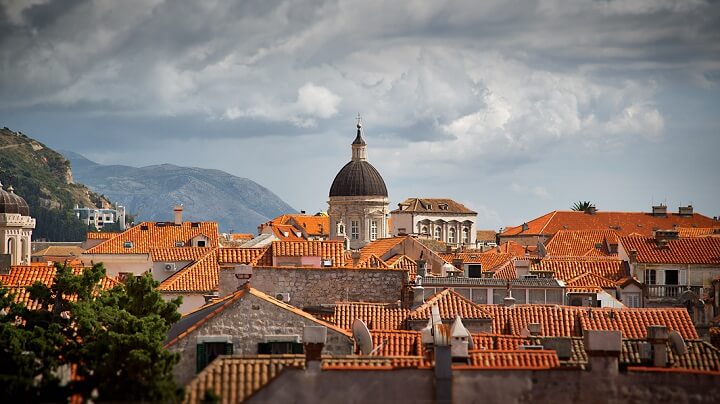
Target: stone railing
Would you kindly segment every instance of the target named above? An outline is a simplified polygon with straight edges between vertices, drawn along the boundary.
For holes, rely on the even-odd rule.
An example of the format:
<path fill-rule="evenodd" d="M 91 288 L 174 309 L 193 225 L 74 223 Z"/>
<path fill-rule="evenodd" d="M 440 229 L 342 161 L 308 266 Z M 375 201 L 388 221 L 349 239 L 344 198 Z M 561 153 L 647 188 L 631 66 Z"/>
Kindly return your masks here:
<path fill-rule="evenodd" d="M 678 298 L 681 294 L 687 290 L 694 292 L 697 296 L 702 296 L 702 286 L 671 285 L 647 285 L 648 298 Z"/>

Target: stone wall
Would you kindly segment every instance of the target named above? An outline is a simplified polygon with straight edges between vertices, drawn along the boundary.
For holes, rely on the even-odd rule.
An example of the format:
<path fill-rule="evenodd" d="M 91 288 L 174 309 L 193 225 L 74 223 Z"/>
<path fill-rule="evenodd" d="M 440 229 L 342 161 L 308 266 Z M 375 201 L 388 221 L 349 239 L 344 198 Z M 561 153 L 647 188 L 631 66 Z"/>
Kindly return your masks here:
<path fill-rule="evenodd" d="M 176 382 L 181 385 L 187 384 L 196 374 L 196 346 L 198 342 L 203 342 L 203 338 L 222 337 L 226 336 L 233 342 L 233 354 L 246 355 L 258 355 L 258 343 L 266 342 L 266 336 L 298 336 L 301 342 L 304 327 L 320 325 L 314 321 L 246 292 L 242 298 L 205 323 L 175 344 L 169 347 L 169 350 L 180 354 L 181 358 L 178 364 L 173 368 Z M 332 329 L 327 329 L 327 342 L 322 354 L 347 355 L 353 352 L 354 344 L 352 338 Z"/>
<path fill-rule="evenodd" d="M 298 307 L 303 307 L 324 304 L 330 304 L 342 301 L 384 302 L 394 302 L 401 299 L 401 290 L 407 279 L 407 272 L 397 270 L 377 269 L 332 269 L 324 268 L 320 269 L 306 268 L 274 268 L 254 267 L 251 282 L 252 287 L 274 296 L 279 293 L 290 293 L 290 304 Z"/>

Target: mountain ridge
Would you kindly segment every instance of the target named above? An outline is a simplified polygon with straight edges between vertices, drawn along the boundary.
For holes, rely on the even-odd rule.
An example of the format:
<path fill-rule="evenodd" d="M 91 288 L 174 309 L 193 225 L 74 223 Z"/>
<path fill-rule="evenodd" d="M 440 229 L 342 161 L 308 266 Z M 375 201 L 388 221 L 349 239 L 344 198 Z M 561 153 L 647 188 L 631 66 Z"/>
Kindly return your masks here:
<path fill-rule="evenodd" d="M 258 225 L 282 214 L 296 212 L 293 208 L 267 188 L 247 178 L 236 176 L 221 170 L 196 167 L 185 167 L 167 163 L 138 167 L 122 165 L 105 165 L 97 163 L 75 152 L 60 151 L 72 164 L 74 177 L 96 192 L 106 195 L 125 207 L 127 212 L 137 216 L 137 220 L 159 221 L 172 220 L 172 209 L 175 204 L 183 204 L 184 208 L 183 216 L 184 220 L 199 221 L 217 221 L 222 231 L 256 233 Z"/>

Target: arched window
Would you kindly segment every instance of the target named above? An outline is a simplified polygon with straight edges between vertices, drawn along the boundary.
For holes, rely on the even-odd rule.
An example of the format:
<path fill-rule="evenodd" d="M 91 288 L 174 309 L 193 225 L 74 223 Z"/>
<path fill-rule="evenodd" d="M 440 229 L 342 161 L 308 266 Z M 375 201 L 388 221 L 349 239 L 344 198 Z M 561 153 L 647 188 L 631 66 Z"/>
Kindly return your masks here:
<path fill-rule="evenodd" d="M 465 226 L 462 230 L 462 242 L 463 244 L 467 244 L 470 242 L 469 235 L 469 229 L 466 227 Z"/>
<path fill-rule="evenodd" d="M 448 232 L 448 242 L 451 243 L 456 243 L 456 232 L 455 228 L 450 228 Z"/>
<path fill-rule="evenodd" d="M 421 228 L 421 229 L 420 233 L 423 234 L 429 234 L 428 229 L 428 227 L 423 225 Z"/>
<path fill-rule="evenodd" d="M 435 227 L 434 234 L 434 239 L 438 241 L 442 240 L 441 239 L 441 229 L 438 225 L 438 227 Z"/>
<path fill-rule="evenodd" d="M 338 223 L 337 226 L 337 234 L 340 235 L 344 235 L 345 231 L 343 223 Z"/>

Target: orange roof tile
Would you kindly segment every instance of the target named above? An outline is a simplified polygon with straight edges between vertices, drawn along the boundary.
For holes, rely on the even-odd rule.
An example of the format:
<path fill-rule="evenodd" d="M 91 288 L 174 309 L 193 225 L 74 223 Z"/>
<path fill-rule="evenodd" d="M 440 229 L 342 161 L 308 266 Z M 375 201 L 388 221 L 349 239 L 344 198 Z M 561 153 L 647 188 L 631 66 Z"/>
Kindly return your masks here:
<path fill-rule="evenodd" d="M 409 236 L 400 236 L 398 237 L 394 237 L 375 240 L 359 250 L 360 254 L 359 264 L 362 264 L 372 256 L 381 257 L 387 253 L 393 248 L 405 240 Z M 354 265 L 351 259 L 346 260 L 346 266 L 352 266 Z"/>
<path fill-rule="evenodd" d="M 220 267 L 217 258 L 217 249 L 210 249 L 207 253 L 196 261 L 183 268 L 160 283 L 158 290 L 165 292 L 176 292 L 209 293 L 215 291 L 218 287 Z"/>
<path fill-rule="evenodd" d="M 707 227 L 703 228 L 683 227 L 677 228 L 678 233 L 680 238 L 697 237 L 705 237 L 709 236 L 720 237 L 720 226 L 715 227 Z"/>
<path fill-rule="evenodd" d="M 533 370 L 559 368 L 560 364 L 559 358 L 554 350 L 505 350 L 487 351 L 484 350 L 480 351 L 470 351 L 468 368 L 477 369 L 535 369 Z M 454 366 L 455 368 L 464 366 Z"/>
<path fill-rule="evenodd" d="M 143 222 L 87 250 L 84 254 L 147 254 L 153 249 L 174 248 L 177 242 L 187 243 L 193 238 L 202 234 L 209 239 L 207 247 L 213 248 L 218 246 L 219 237 L 217 223 L 213 222 L 183 222 L 180 226 L 172 223 L 154 222 Z M 131 242 L 131 247 L 125 248 L 126 242 Z"/>
<path fill-rule="evenodd" d="M 122 233 L 118 232 L 87 232 L 86 235 L 86 239 L 89 240 L 93 240 L 97 239 L 102 240 L 106 240 L 111 238 Z"/>
<path fill-rule="evenodd" d="M 455 319 L 458 315 L 463 319 L 480 319 L 489 318 L 492 316 L 477 304 L 464 297 L 450 289 L 444 289 L 431 297 L 424 303 L 409 313 L 409 318 L 417 320 L 420 319 L 429 319 L 431 315 L 431 307 L 437 305 L 442 319 Z"/>
<path fill-rule="evenodd" d="M 510 280 L 518 278 L 516 269 L 514 264 L 515 260 L 513 259 L 498 267 L 493 270 L 493 278 Z"/>
<path fill-rule="evenodd" d="M 285 215 L 287 218 L 284 224 L 294 224 L 302 228 L 311 236 L 329 236 L 330 220 L 328 216 L 318 215 L 305 215 L 300 214 L 296 215 Z"/>
<path fill-rule="evenodd" d="M 567 287 L 576 289 L 581 288 L 592 288 L 615 289 L 615 281 L 608 279 L 594 273 L 585 273 L 575 277 L 571 279 L 567 280 L 566 285 Z"/>
<path fill-rule="evenodd" d="M 209 252 L 213 250 L 213 248 L 205 247 L 172 247 L 168 248 L 151 249 L 150 253 L 152 261 L 157 262 L 169 262 L 190 261 L 194 261 L 205 255 Z"/>
<path fill-rule="evenodd" d="M 373 330 L 371 333 L 374 348 L 378 351 L 373 355 L 380 356 L 422 356 L 423 350 L 419 331 L 391 330 Z"/>
<path fill-rule="evenodd" d="M 344 329 L 351 329 L 355 319 L 362 319 L 370 330 L 397 330 L 406 328 L 406 319 L 410 311 L 405 308 L 401 308 L 394 304 L 365 303 L 357 302 L 343 302 L 336 304 L 333 315 L 328 321 Z"/>
<path fill-rule="evenodd" d="M 263 247 L 261 248 L 222 248 L 218 249 L 218 262 L 223 263 L 248 264 L 254 261 L 268 250 L 270 247 Z"/>
<path fill-rule="evenodd" d="M 272 257 L 286 257 L 290 256 L 295 257 L 320 257 L 324 259 L 332 260 L 333 266 L 345 266 L 345 261 L 344 246 L 342 241 L 313 240 L 309 241 L 290 242 L 286 241 L 273 241 L 272 246 Z"/>
<path fill-rule="evenodd" d="M 662 247 L 657 244 L 654 238 L 642 237 L 623 237 L 620 242 L 626 252 L 633 250 L 637 250 L 637 262 L 642 263 L 707 264 L 720 264 L 720 238 L 712 237 L 688 238 L 672 240 L 668 240 L 666 245 Z"/>
<path fill-rule="evenodd" d="M 289 224 L 277 224 L 273 223 L 269 225 L 269 226 L 273 233 L 279 240 L 284 241 L 302 241 L 306 239 L 302 236 L 302 231 Z M 299 235 L 295 233 L 301 234 Z"/>
<path fill-rule="evenodd" d="M 583 330 L 621 330 L 623 338 L 646 338 L 647 327 L 651 325 L 665 325 L 671 330 L 676 330 L 686 339 L 699 339 L 698 334 L 688 313 L 685 308 L 658 308 L 616 309 L 594 308 L 592 309 L 578 310 L 579 321 Z"/>
<path fill-rule="evenodd" d="M 533 345 L 531 340 L 525 337 L 504 335 L 500 334 L 490 334 L 478 333 L 472 335 L 475 350 L 517 350 L 520 345 Z"/>
<path fill-rule="evenodd" d="M 250 233 L 232 233 L 234 234 L 229 234 L 229 239 L 232 241 L 236 241 L 251 240 L 255 237 L 254 234 Z"/>
<path fill-rule="evenodd" d="M 395 269 L 407 270 L 414 274 L 417 270 L 417 266 L 416 262 L 406 255 L 402 254 L 399 254 L 392 257 L 385 261 L 388 266 Z"/>
<path fill-rule="evenodd" d="M 547 271 L 553 273 L 554 278 L 566 281 L 587 273 L 591 273 L 614 281 L 629 275 L 629 269 L 625 263 L 618 259 L 610 259 L 602 257 L 565 257 L 563 258 L 546 258 L 532 265 L 530 270 L 537 271 Z"/>
<path fill-rule="evenodd" d="M 567 306 L 547 305 L 516 305 L 512 307 L 508 307 L 500 305 L 480 305 L 484 310 L 490 313 L 493 319 L 493 333 L 519 336 L 524 329 L 531 323 L 539 323 L 541 327 L 541 335 L 546 336 L 580 336 L 580 330 L 576 325 L 575 309 Z"/>
<path fill-rule="evenodd" d="M 496 240 L 497 232 L 494 230 L 477 230 L 476 233 L 476 240 L 478 241 L 482 241 L 495 242 Z"/>
<path fill-rule="evenodd" d="M 437 254 L 444 260 L 452 265 L 454 259 L 462 259 L 464 264 L 481 264 L 483 271 L 493 272 L 513 259 L 514 255 L 510 253 L 501 253 L 493 249 L 489 251 L 480 253 L 476 252 L 443 253 Z"/>
<path fill-rule="evenodd" d="M 594 214 L 575 211 L 553 211 L 526 223 L 529 229 L 523 231 L 523 225 L 509 228 L 501 233 L 501 237 L 520 235 L 551 235 L 560 230 L 615 230 L 621 237 L 636 233 L 646 236 L 651 236 L 654 230 L 663 229 L 672 229 L 676 227 L 718 227 L 718 222 L 709 217 L 696 213 L 691 216 L 682 216 L 672 213 L 665 216 L 654 216 L 650 213 L 638 212 L 607 212 L 599 211 Z"/>
<path fill-rule="evenodd" d="M 608 249 L 608 245 L 617 245 L 618 241 L 618 237 L 616 231 L 612 230 L 560 230 L 554 234 L 545 246 L 546 252 L 546 257 L 565 256 L 570 256 L 574 257 L 583 256 L 617 256 L 617 252 L 613 253 Z"/>
<path fill-rule="evenodd" d="M 536 246 L 525 246 L 511 240 L 500 244 L 500 245 L 490 250 L 486 251 L 487 254 L 494 253 L 501 253 L 510 254 L 516 257 L 521 258 L 527 258 L 525 257 L 536 255 Z"/>

